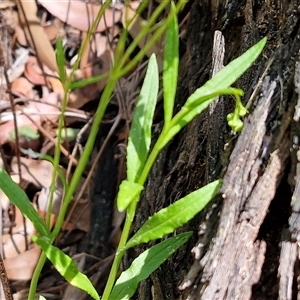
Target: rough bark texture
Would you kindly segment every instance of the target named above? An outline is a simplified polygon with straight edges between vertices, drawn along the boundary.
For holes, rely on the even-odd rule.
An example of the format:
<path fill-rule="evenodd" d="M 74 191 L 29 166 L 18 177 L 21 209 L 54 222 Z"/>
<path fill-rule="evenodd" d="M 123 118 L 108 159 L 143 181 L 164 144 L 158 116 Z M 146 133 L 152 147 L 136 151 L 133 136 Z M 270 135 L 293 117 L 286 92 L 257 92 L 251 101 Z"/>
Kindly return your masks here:
<path fill-rule="evenodd" d="M 299 283 L 300 279 L 299 259 L 300 221 L 300 165 L 297 158 L 299 143 L 299 90 L 300 7 L 298 1 L 270 1 L 248 0 L 219 1 L 195 0 L 189 2 L 190 15 L 185 38 L 186 45 L 181 62 L 181 74 L 177 102 L 177 109 L 183 104 L 189 95 L 211 77 L 213 56 L 213 38 L 216 30 L 220 30 L 225 38 L 225 65 L 239 55 L 264 36 L 268 36 L 268 43 L 263 53 L 254 66 L 235 84 L 245 91 L 244 103 L 248 103 L 250 113 L 246 119 L 244 129 L 240 135 L 233 137 L 225 123 L 226 114 L 231 111 L 234 104 L 231 98 L 219 99 L 216 107 L 197 118 L 181 132 L 160 156 L 149 179 L 136 221 L 136 229 L 149 215 L 216 178 L 225 178 L 221 194 L 212 204 L 180 231 L 193 230 L 195 234 L 188 244 L 183 247 L 148 279 L 140 285 L 135 299 L 300 299 Z"/>

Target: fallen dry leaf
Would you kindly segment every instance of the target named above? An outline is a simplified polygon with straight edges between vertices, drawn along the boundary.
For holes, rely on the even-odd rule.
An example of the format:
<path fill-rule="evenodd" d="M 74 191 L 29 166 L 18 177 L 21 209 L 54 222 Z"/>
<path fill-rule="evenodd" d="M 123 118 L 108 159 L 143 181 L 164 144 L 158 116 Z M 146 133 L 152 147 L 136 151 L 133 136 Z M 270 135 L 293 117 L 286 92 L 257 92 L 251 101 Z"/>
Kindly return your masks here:
<path fill-rule="evenodd" d="M 4 259 L 4 264 L 8 278 L 11 280 L 31 280 L 34 271 L 37 263 L 39 259 L 41 252 L 40 247 L 39 249 L 36 245 L 35 247 L 22 253 L 15 257 L 11 258 Z"/>
<path fill-rule="evenodd" d="M 32 89 L 34 85 L 30 82 L 24 77 L 19 77 L 14 80 L 11 85 L 11 91 L 16 94 L 19 95 L 21 95 L 27 98 L 31 98 L 29 96 Z"/>
<path fill-rule="evenodd" d="M 39 65 L 38 66 L 37 58 L 34 56 L 29 56 L 28 59 L 27 64 L 26 62 L 25 67 L 24 74 L 29 81 L 36 85 L 46 85 L 46 82 L 41 69 Z"/>
<path fill-rule="evenodd" d="M 22 179 L 27 181 L 29 183 L 33 184 L 36 188 L 41 188 L 45 187 L 46 188 L 50 187 L 51 182 L 52 178 L 53 167 L 52 163 L 45 160 L 38 160 L 24 157 L 20 157 L 20 164 L 22 176 Z M 12 171 L 18 174 L 18 162 L 16 157 L 13 157 L 11 164 Z"/>
<path fill-rule="evenodd" d="M 83 1 L 68 1 L 46 0 L 39 0 L 39 3 L 45 8 L 54 16 L 73 27 L 82 31 L 87 31 L 96 17 L 102 6 L 95 4 L 87 3 Z M 111 27 L 120 20 L 121 16 L 121 11 L 110 9 L 105 10 L 105 16 L 101 19 L 96 30 L 98 32 L 104 31 L 107 27 Z M 104 20 L 105 17 L 106 23 Z"/>
<path fill-rule="evenodd" d="M 49 24 L 42 24 L 44 30 L 47 37 L 49 41 L 55 41 L 55 40 L 57 37 L 58 36 L 61 25 L 61 21 L 57 18 L 53 18 L 55 19 Z"/>
<path fill-rule="evenodd" d="M 51 44 L 48 39 L 42 26 L 41 25 L 40 20 L 37 16 L 37 7 L 35 1 L 21 0 L 17 2 L 18 4 L 18 9 L 20 21 L 20 25 L 25 29 L 26 36 L 32 48 L 36 50 L 38 56 L 42 63 L 49 67 L 52 71 L 57 71 L 57 66 L 55 54 Z M 29 24 L 29 28 L 27 28 L 27 23 Z M 23 10 L 25 15 L 22 14 Z"/>
<path fill-rule="evenodd" d="M 13 2 L 15 1 L 3 0 L 0 2 L 0 9 L 4 9 L 14 7 L 17 5 Z"/>

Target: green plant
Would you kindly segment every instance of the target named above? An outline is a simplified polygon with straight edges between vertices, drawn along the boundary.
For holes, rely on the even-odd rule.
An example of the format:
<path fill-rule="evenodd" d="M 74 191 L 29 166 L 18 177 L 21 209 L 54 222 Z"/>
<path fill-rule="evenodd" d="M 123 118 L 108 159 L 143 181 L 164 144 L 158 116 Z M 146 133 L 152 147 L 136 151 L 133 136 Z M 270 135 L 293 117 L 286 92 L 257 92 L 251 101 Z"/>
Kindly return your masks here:
<path fill-rule="evenodd" d="M 236 99 L 236 107 L 233 114 L 228 115 L 229 125 L 237 131 L 242 129 L 240 117 L 245 115 L 246 111 L 239 98 L 244 94 L 240 89 L 230 87 L 251 65 L 261 52 L 266 42 L 266 38 L 262 40 L 242 55 L 227 65 L 215 76 L 192 94 L 177 114 L 173 112 L 176 92 L 179 56 L 178 51 L 178 27 L 176 15 L 182 6 L 184 1 L 179 1 L 176 6 L 172 4 L 171 12 L 158 28 L 154 26 L 158 16 L 169 2 L 163 0 L 136 39 L 125 52 L 126 30 L 121 35 L 120 40 L 116 53 L 115 62 L 110 73 L 105 75 L 108 79 L 108 83 L 102 94 L 89 137 L 83 153 L 70 183 L 64 180 L 65 196 L 57 221 L 53 230 L 49 230 L 51 207 L 50 205 L 46 224 L 33 208 L 25 193 L 11 180 L 8 174 L 0 169 L 0 187 L 12 201 L 34 225 L 39 236 L 33 238 L 43 251 L 32 280 L 29 299 L 34 299 L 38 277 L 47 257 L 68 282 L 86 291 L 95 299 L 101 299 L 87 277 L 80 273 L 70 257 L 52 245 L 60 230 L 68 207 L 91 153 L 100 123 L 117 80 L 136 65 L 159 36 L 167 29 L 164 55 L 163 78 L 164 113 L 164 126 L 156 142 L 150 152 L 152 122 L 157 99 L 159 84 L 159 73 L 155 55 L 151 56 L 144 81 L 135 110 L 127 147 L 127 179 L 121 183 L 117 199 L 117 206 L 120 211 L 126 210 L 126 218 L 121 238 L 102 299 L 129 299 L 134 293 L 139 282 L 147 277 L 189 238 L 191 233 L 185 233 L 169 238 L 147 250 L 134 260 L 130 268 L 122 273 L 116 282 L 117 273 L 123 256 L 126 250 L 137 245 L 161 238 L 170 233 L 190 220 L 210 202 L 219 191 L 222 181 L 217 180 L 200 189 L 195 191 L 156 213 L 146 221 L 140 229 L 128 240 L 129 234 L 136 212 L 137 205 L 149 173 L 159 153 L 185 125 L 204 110 L 218 95 L 233 95 Z M 59 38 L 57 44 L 57 60 L 60 78 L 63 84 L 65 93 L 62 103 L 62 112 L 66 110 L 68 93 L 73 87 L 83 86 L 99 79 L 99 77 L 79 82 L 74 82 L 73 77 L 83 50 L 109 2 L 107 1 L 87 35 L 87 38 L 79 52 L 78 59 L 70 76 L 66 76 L 62 43 Z M 51 199 L 53 198 L 56 176 L 61 174 L 59 170 L 60 149 L 59 144 L 63 137 L 64 114 L 62 113 L 59 122 L 58 140 L 53 161 L 54 169 Z M 156 28 L 152 38 L 136 56 L 128 66 L 126 62 L 141 38 Z"/>

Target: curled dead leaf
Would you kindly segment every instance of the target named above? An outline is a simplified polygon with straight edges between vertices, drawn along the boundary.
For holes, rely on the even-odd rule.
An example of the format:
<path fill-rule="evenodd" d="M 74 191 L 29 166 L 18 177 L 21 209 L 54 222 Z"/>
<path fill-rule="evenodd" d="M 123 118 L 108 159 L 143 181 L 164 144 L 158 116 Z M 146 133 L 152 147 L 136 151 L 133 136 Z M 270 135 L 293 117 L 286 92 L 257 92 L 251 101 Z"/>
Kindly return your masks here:
<path fill-rule="evenodd" d="M 19 95 L 25 96 L 25 97 L 29 98 L 30 93 L 34 85 L 30 82 L 24 77 L 19 77 L 14 80 L 11 85 L 11 91 L 16 94 Z"/>
<path fill-rule="evenodd" d="M 22 179 L 26 180 L 29 183 L 33 184 L 35 187 L 40 188 L 46 187 L 46 188 L 50 187 L 51 182 L 52 178 L 53 166 L 50 162 L 43 160 L 37 160 L 29 158 L 20 157 L 20 164 L 22 175 Z M 11 163 L 11 167 L 13 172 L 18 173 L 18 161 L 16 157 L 14 157 Z"/>
<path fill-rule="evenodd" d="M 31 279 L 37 263 L 39 259 L 41 252 L 40 248 L 36 247 L 33 248 L 22 253 L 15 257 L 11 258 L 4 259 L 4 264 L 8 278 L 11 280 L 29 280 Z"/>
<path fill-rule="evenodd" d="M 37 6 L 35 1 L 21 0 L 17 2 L 20 22 L 21 27 L 24 28 L 26 35 L 27 39 L 30 43 L 31 47 L 36 50 L 36 53 L 42 63 L 49 67 L 49 69 L 53 71 L 57 71 L 57 66 L 55 54 L 51 44 L 46 35 L 42 26 L 41 25 L 40 20 L 37 16 Z M 29 28 L 27 28 L 27 24 L 29 24 Z"/>
<path fill-rule="evenodd" d="M 27 63 L 25 64 L 25 68 L 24 73 L 27 79 L 31 82 L 36 85 L 46 85 L 46 82 L 41 69 L 38 64 L 37 59 L 37 58 L 33 56 L 29 56 Z"/>
<path fill-rule="evenodd" d="M 51 23 L 43 25 L 43 28 L 48 39 L 48 40 L 52 42 L 53 41 L 57 38 L 60 28 L 61 24 L 61 22 L 58 18 L 54 18 L 54 19 Z"/>

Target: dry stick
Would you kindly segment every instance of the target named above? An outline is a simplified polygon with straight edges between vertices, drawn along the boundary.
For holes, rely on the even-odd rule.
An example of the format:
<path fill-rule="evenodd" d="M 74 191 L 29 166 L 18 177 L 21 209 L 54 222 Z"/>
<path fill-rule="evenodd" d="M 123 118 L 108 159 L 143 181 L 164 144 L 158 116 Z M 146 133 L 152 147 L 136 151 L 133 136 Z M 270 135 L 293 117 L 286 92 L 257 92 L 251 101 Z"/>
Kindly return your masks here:
<path fill-rule="evenodd" d="M 5 295 L 6 300 L 13 300 L 13 297 L 11 291 L 9 282 L 5 268 L 2 257 L 1 253 L 0 255 L 0 276 L 1 282 L 3 286 L 3 290 Z"/>

